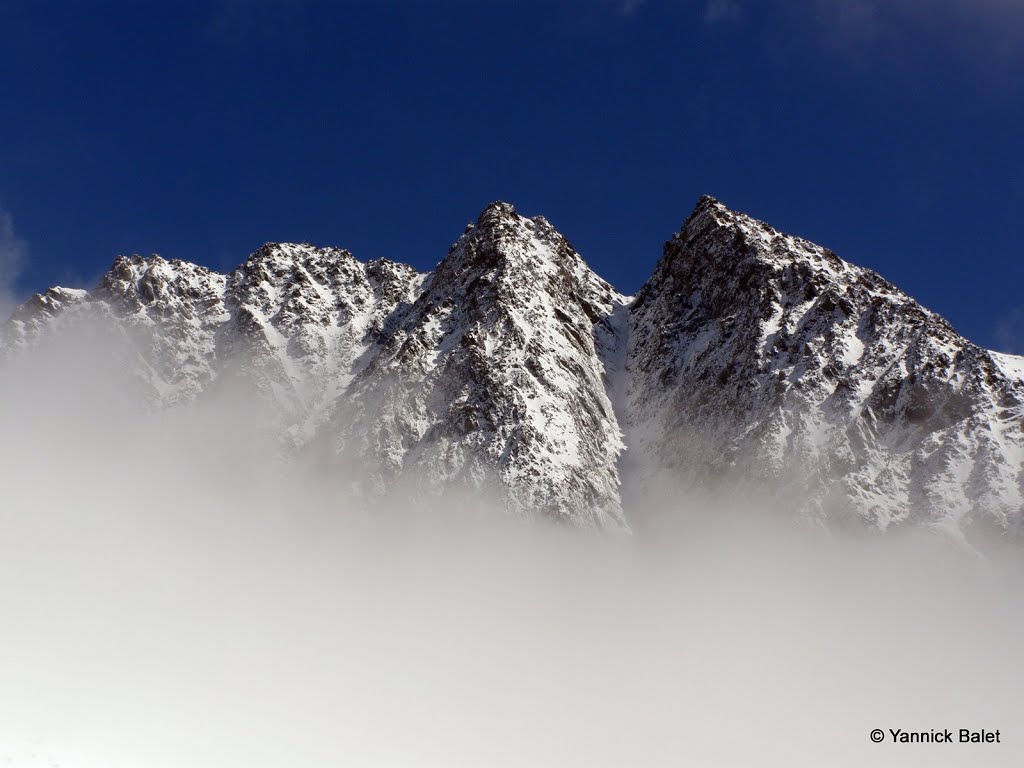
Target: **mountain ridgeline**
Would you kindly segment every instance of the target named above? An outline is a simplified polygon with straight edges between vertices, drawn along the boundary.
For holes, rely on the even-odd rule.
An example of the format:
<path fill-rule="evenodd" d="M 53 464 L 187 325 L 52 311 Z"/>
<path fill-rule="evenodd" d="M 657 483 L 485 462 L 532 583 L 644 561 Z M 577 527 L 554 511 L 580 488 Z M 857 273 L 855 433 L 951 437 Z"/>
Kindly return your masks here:
<path fill-rule="evenodd" d="M 646 488 L 670 486 L 677 499 L 735 492 L 767 505 L 782 504 L 807 521 L 885 529 L 917 524 L 968 538 L 977 533 L 1016 534 L 1024 518 L 1024 359 L 981 349 L 882 277 L 705 197 L 668 244 L 652 276 L 635 297 L 625 297 L 590 269 L 569 243 L 544 217 L 526 218 L 505 202 L 489 205 L 430 274 L 385 259 L 363 263 L 342 249 L 268 243 L 228 275 L 162 257 L 120 257 L 93 290 L 52 288 L 20 306 L 1 331 L 0 352 L 9 364 L 88 320 L 98 320 L 124 341 L 125 362 L 153 408 L 175 407 L 211 397 L 227 382 L 244 382 L 281 416 L 283 441 L 291 451 L 324 444 L 341 465 L 361 468 L 347 492 L 366 501 L 410 482 L 427 495 L 486 488 L 516 515 L 540 515 L 584 527 L 627 529 Z"/>

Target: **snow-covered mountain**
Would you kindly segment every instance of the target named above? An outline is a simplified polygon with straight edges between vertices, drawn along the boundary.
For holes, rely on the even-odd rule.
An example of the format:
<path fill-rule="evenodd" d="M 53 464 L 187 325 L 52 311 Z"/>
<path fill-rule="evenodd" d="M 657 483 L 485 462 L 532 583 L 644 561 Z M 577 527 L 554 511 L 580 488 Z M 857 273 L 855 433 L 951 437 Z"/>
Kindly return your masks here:
<path fill-rule="evenodd" d="M 975 525 L 1005 531 L 1020 526 L 1024 505 L 1024 359 L 985 351 L 957 334 L 949 324 L 872 271 L 847 264 L 830 251 L 732 211 L 711 198 L 704 198 L 683 228 L 667 245 L 654 274 L 631 305 L 630 380 L 626 416 L 641 471 L 668 469 L 688 487 L 749 481 L 754 494 L 776 489 L 784 503 L 799 500 L 801 513 L 818 519 L 853 516 L 881 528 L 911 520 L 963 533 Z"/>
<path fill-rule="evenodd" d="M 234 271 L 226 276 L 187 262 L 154 257 L 119 257 L 92 291 L 53 288 L 32 298 L 14 312 L 3 333 L 3 350 L 8 354 L 37 345 L 47 336 L 88 320 L 113 328 L 125 341 L 126 365 L 135 375 L 153 406 L 164 407 L 189 402 L 228 381 L 243 381 L 275 402 L 292 426 L 292 440 L 306 440 L 330 412 L 331 405 L 366 361 L 366 353 L 384 336 L 393 315 L 410 306 L 426 278 L 410 267 L 382 259 L 363 264 L 345 250 L 290 244 L 265 244 Z"/>
<path fill-rule="evenodd" d="M 378 484 L 411 470 L 419 481 L 435 487 L 451 484 L 496 485 L 507 490 L 511 505 L 518 511 L 538 510 L 583 525 L 623 525 L 618 489 L 617 457 L 624 445 L 608 393 L 598 333 L 625 299 L 587 267 L 568 242 L 544 218 L 524 219 L 509 204 L 497 203 L 488 207 L 452 248 L 428 280 L 423 291 L 352 384 L 333 423 L 338 447 L 359 457 L 372 457 Z"/>
<path fill-rule="evenodd" d="M 825 522 L 853 520 L 881 528 L 913 522 L 968 535 L 978 527 L 1014 532 L 1024 518 L 1024 359 L 982 350 L 876 273 L 845 263 L 832 253 L 705 199 L 668 244 L 653 276 L 634 298 L 624 297 L 588 268 L 566 239 L 541 217 L 525 218 L 504 202 L 487 207 L 430 275 L 384 259 L 362 264 L 345 250 L 286 244 L 264 245 L 229 275 L 158 257 L 121 257 L 93 290 L 52 288 L 22 304 L 2 330 L 0 353 L 14 359 L 88 318 L 99 320 L 125 340 L 126 362 L 155 407 L 170 407 L 204 398 L 230 382 L 243 381 L 273 404 L 286 421 L 286 444 L 326 443 L 346 466 L 361 465 L 359 495 L 382 494 L 395 485 L 413 481 L 423 492 L 485 488 L 497 493 L 515 514 L 540 513 L 585 527 L 626 528 L 621 485 L 662 487 L 666 476 L 679 492 L 739 488 L 785 500 L 804 516 Z"/>

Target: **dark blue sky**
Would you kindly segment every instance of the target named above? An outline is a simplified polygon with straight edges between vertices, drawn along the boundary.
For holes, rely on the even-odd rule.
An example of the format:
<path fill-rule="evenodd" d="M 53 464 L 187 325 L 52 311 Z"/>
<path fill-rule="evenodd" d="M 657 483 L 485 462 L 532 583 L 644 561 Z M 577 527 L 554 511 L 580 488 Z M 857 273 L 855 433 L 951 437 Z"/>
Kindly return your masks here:
<path fill-rule="evenodd" d="M 835 249 L 844 258 L 879 270 L 981 343 L 1024 352 L 1024 250 L 1020 235 L 1024 187 L 1024 6 L 1015 0 L 552 0 L 541 2 L 234 0 L 136 3 L 6 0 L 0 6 L 0 265 L 22 255 L 13 289 L 18 296 L 55 282 L 90 285 L 119 252 L 155 252 L 228 270 L 266 240 L 294 240 L 346 246 L 362 259 L 384 256 L 430 268 L 486 202 L 509 199 L 525 214 L 546 214 L 600 273 L 628 293 L 649 275 L 662 247 L 703 193 Z"/>

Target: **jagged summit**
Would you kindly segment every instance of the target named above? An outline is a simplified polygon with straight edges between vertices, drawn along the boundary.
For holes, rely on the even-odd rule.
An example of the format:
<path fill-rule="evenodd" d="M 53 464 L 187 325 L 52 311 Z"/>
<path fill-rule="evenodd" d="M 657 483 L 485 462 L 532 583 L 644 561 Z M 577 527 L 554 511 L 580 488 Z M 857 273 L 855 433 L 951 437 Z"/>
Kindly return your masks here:
<path fill-rule="evenodd" d="M 269 259 L 308 256 L 312 254 L 319 254 L 326 257 L 345 258 L 354 258 L 347 249 L 329 246 L 325 247 L 317 246 L 309 243 L 275 242 L 267 242 L 250 254 L 246 261 L 260 261 Z"/>
<path fill-rule="evenodd" d="M 503 201 L 495 201 L 486 206 L 481 212 L 472 227 L 500 226 L 502 223 L 507 224 L 522 220 L 530 221 L 539 226 L 546 227 L 552 227 L 543 214 L 530 217 L 521 216 L 514 204 Z"/>
<path fill-rule="evenodd" d="M 700 198 L 692 213 L 671 240 L 677 247 L 667 248 L 663 260 L 679 253 L 693 252 L 684 247 L 700 239 L 717 239 L 724 247 L 705 249 L 701 255 L 719 258 L 760 260 L 764 263 L 802 258 L 826 270 L 842 270 L 854 266 L 843 261 L 833 252 L 804 239 L 783 233 L 765 222 L 730 208 L 715 198 L 706 195 Z M 733 242 L 724 243 L 730 236 Z"/>
<path fill-rule="evenodd" d="M 637 295 L 636 308 L 642 307 L 660 293 L 687 294 L 696 300 L 692 309 L 724 315 L 756 306 L 761 322 L 770 327 L 777 322 L 776 314 L 790 312 L 793 307 L 806 306 L 809 300 L 821 297 L 821 308 L 828 309 L 835 305 L 841 311 L 853 311 L 846 294 L 848 284 L 856 283 L 859 289 L 884 301 L 886 297 L 898 296 L 912 313 L 930 317 L 934 323 L 949 325 L 942 318 L 929 312 L 875 272 L 843 261 L 834 252 L 803 239 L 782 233 L 766 223 L 732 210 L 711 196 L 703 196 L 681 229 L 667 243 L 652 276 Z"/>
<path fill-rule="evenodd" d="M 504 218 L 511 218 L 517 216 L 517 210 L 513 204 L 499 200 L 488 204 L 481 212 L 477 219 L 478 223 Z"/>
<path fill-rule="evenodd" d="M 707 210 L 719 210 L 725 212 L 730 212 L 730 209 L 716 197 L 708 194 L 705 194 L 700 196 L 693 210 L 688 219 L 692 219 L 701 213 Z"/>
<path fill-rule="evenodd" d="M 702 195 L 699 199 L 691 212 L 682 225 L 680 232 L 676 233 L 673 237 L 677 237 L 691 227 L 697 225 L 702 218 L 710 216 L 723 223 L 730 217 L 743 216 L 732 210 L 719 200 L 711 195 Z"/>
<path fill-rule="evenodd" d="M 957 334 L 950 324 L 877 275 L 705 196 L 665 247 L 650 279 L 631 301 L 592 271 L 563 235 L 543 217 L 526 218 L 504 201 L 486 206 L 430 274 L 383 258 L 365 264 L 343 249 L 268 242 L 227 275 L 163 257 L 120 257 L 92 291 L 52 288 L 20 306 L 0 334 L 0 353 L 25 353 L 86 317 L 111 325 L 127 340 L 125 366 L 136 374 L 155 408 L 206 398 L 227 382 L 247 382 L 283 414 L 285 444 L 298 448 L 318 438 L 364 468 L 352 493 L 365 498 L 410 480 L 434 494 L 453 488 L 493 488 L 516 514 L 542 513 L 583 527 L 626 528 L 621 485 L 637 491 L 657 477 L 667 479 L 679 498 L 720 488 L 748 489 L 760 505 L 773 495 L 791 512 L 827 524 L 843 519 L 883 529 L 915 522 L 969 537 L 979 528 L 1016 532 L 1024 520 L 1024 359 L 985 351 Z"/>
<path fill-rule="evenodd" d="M 519 215 L 511 204 L 497 201 L 483 210 L 474 226 L 467 228 L 435 270 L 433 280 L 444 284 L 469 270 L 478 277 L 487 272 L 510 275 L 508 280 L 501 281 L 500 289 L 507 292 L 528 291 L 536 280 L 549 281 L 560 273 L 573 272 L 593 276 L 583 281 L 599 284 L 601 290 L 612 290 L 607 283 L 595 275 L 578 255 L 566 238 L 542 216 L 530 218 Z M 479 285 L 491 285 L 493 281 L 488 279 Z"/>

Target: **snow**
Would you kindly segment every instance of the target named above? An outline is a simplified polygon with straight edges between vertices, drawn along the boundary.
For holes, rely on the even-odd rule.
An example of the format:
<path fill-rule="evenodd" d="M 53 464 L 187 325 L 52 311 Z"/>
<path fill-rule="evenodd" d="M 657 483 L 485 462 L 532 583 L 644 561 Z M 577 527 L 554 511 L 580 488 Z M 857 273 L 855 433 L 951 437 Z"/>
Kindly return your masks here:
<path fill-rule="evenodd" d="M 770 318 L 763 323 L 760 333 L 762 355 L 766 357 L 769 354 L 772 343 L 775 341 L 776 335 L 782 328 L 784 310 L 780 302 L 773 307 L 773 313 Z"/>
<path fill-rule="evenodd" d="M 845 365 L 850 366 L 856 365 L 862 358 L 864 354 L 865 348 L 864 344 L 857 335 L 856 327 L 848 330 L 845 340 L 844 348 L 845 348 L 842 360 Z"/>
<path fill-rule="evenodd" d="M 994 352 L 990 352 L 992 358 L 996 363 L 1004 375 L 1018 380 L 1024 382 L 1024 356 L 1018 356 Z"/>

